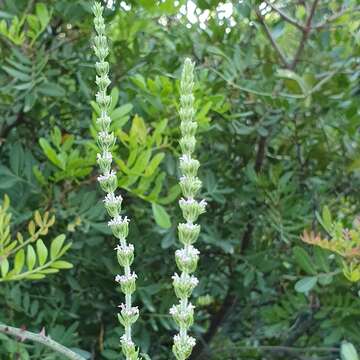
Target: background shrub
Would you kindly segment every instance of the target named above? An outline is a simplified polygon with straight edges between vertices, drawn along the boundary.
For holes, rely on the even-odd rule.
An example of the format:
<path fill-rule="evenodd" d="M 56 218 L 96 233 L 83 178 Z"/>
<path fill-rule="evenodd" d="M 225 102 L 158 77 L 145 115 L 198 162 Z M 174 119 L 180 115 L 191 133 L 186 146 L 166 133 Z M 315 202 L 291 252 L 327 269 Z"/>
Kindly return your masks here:
<path fill-rule="evenodd" d="M 179 194 L 177 160 L 180 153 L 178 105 L 181 62 L 190 55 L 197 65 L 195 95 L 199 127 L 197 157 L 202 165 L 199 176 L 204 182 L 203 196 L 208 202 L 207 215 L 201 218 L 202 231 L 198 244 L 202 256 L 197 273 L 200 283 L 194 292 L 197 300 L 195 333 L 200 345 L 195 348 L 193 358 L 234 359 L 286 359 L 301 356 L 316 359 L 336 359 L 341 340 L 345 339 L 360 347 L 360 312 L 357 286 L 349 283 L 341 273 L 338 257 L 300 242 L 303 229 L 319 230 L 319 213 L 326 203 L 334 217 L 350 225 L 359 211 L 359 33 L 360 15 L 356 0 L 343 2 L 332 0 L 309 2 L 277 0 L 275 10 L 261 1 L 232 2 L 232 12 L 228 14 L 222 2 L 214 0 L 188 2 L 189 16 L 183 14 L 184 1 L 115 1 L 105 13 L 111 41 L 111 115 L 118 141 L 115 161 L 127 213 L 133 218 L 129 239 L 139 255 L 133 266 L 139 277 L 135 303 L 143 310 L 134 329 L 135 342 L 155 360 L 169 359 L 175 327 L 167 311 L 175 300 L 170 279 L 175 270 L 176 226 L 182 216 L 176 201 Z M 21 230 L 37 209 L 56 215 L 57 221 L 49 231 L 49 240 L 64 232 L 72 245 L 66 256 L 73 268 L 39 281 L 0 285 L 0 322 L 39 331 L 44 325 L 53 338 L 70 347 L 83 350 L 84 357 L 100 359 L 118 359 L 121 328 L 114 315 L 121 293 L 112 280 L 119 269 L 113 250 L 115 243 L 108 230 L 97 178 L 94 120 L 99 109 L 94 102 L 94 57 L 88 41 L 93 37 L 91 3 L 81 0 L 18 1 L 0 0 L 0 154 L 0 199 L 6 193 L 11 198 L 12 228 Z M 0 356 L 8 358 L 57 359 L 38 345 L 20 344 L 0 334 Z M 324 346 L 333 351 L 320 352 Z M 298 347 L 309 350 L 297 352 Z"/>

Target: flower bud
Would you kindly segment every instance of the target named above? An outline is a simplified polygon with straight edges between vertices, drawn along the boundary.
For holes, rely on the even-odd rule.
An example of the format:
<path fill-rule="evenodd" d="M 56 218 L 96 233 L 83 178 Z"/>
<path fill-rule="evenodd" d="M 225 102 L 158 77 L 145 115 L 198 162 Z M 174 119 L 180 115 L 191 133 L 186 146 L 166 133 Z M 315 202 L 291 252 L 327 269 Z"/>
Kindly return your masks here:
<path fill-rule="evenodd" d="M 106 58 L 109 52 L 109 49 L 107 48 L 102 48 L 104 47 L 98 48 L 95 46 L 93 48 L 96 56 L 102 61 Z"/>
<path fill-rule="evenodd" d="M 175 335 L 174 338 L 173 352 L 177 360 L 184 360 L 188 358 L 191 354 L 192 350 L 196 343 L 195 339 L 193 337 L 186 335 L 183 336 L 179 335 Z"/>
<path fill-rule="evenodd" d="M 119 239 L 124 239 L 127 237 L 129 230 L 129 220 L 126 216 L 124 217 L 118 215 L 108 222 L 108 223 L 114 235 L 115 236 Z"/>
<path fill-rule="evenodd" d="M 196 122 L 190 121 L 188 122 L 182 121 L 180 125 L 180 127 L 181 133 L 185 135 L 185 134 L 190 136 L 194 136 L 196 132 L 198 126 Z"/>
<path fill-rule="evenodd" d="M 94 40 L 95 47 L 99 49 L 107 49 L 108 47 L 106 36 L 102 35 L 99 35 L 95 37 Z M 100 22 L 99 24 L 100 28 L 102 25 Z"/>
<path fill-rule="evenodd" d="M 206 205 L 206 201 L 202 200 L 199 202 L 191 198 L 186 200 L 182 198 L 179 202 L 180 207 L 183 213 L 183 217 L 188 221 L 186 222 L 192 223 L 196 221 L 199 215 L 200 215 L 205 212 Z"/>
<path fill-rule="evenodd" d="M 185 307 L 183 307 L 182 304 L 175 305 L 171 307 L 169 312 L 172 316 L 174 320 L 180 328 L 185 328 L 187 329 L 191 327 L 193 323 L 194 317 L 194 306 L 190 303 Z"/>
<path fill-rule="evenodd" d="M 125 336 L 127 335 L 123 335 L 121 338 L 121 342 L 122 350 L 124 355 L 127 360 L 138 360 L 138 350 L 136 350 L 135 345 L 132 341 Z"/>
<path fill-rule="evenodd" d="M 196 140 L 194 136 L 186 135 L 180 139 L 179 143 L 183 153 L 186 154 L 190 154 L 194 152 L 196 144 Z"/>
<path fill-rule="evenodd" d="M 111 98 L 108 94 L 107 96 L 105 91 L 100 91 L 96 93 L 96 102 L 99 104 L 100 108 L 106 109 L 109 107 L 111 100 Z"/>
<path fill-rule="evenodd" d="M 180 185 L 183 195 L 188 198 L 192 198 L 196 196 L 199 191 L 201 187 L 202 183 L 197 177 L 183 176 L 180 179 Z"/>
<path fill-rule="evenodd" d="M 107 192 L 108 193 L 114 193 L 117 187 L 117 178 L 115 172 L 111 171 L 107 173 L 106 173 L 103 175 L 101 175 L 97 178 L 103 191 Z"/>
<path fill-rule="evenodd" d="M 176 296 L 180 299 L 185 299 L 190 297 L 194 288 L 196 287 L 198 283 L 198 279 L 195 277 L 186 273 L 181 273 L 180 277 L 176 272 L 172 278 L 173 280 L 173 285 L 175 290 Z"/>
<path fill-rule="evenodd" d="M 103 132 L 108 132 L 110 128 L 111 123 L 111 119 L 107 114 L 106 112 L 102 112 L 101 116 L 96 120 L 97 125 L 100 127 Z"/>
<path fill-rule="evenodd" d="M 108 76 L 106 75 L 105 75 L 98 77 L 97 75 L 96 78 L 96 83 L 100 90 L 101 91 L 106 91 L 107 87 L 109 86 L 111 82 Z"/>
<path fill-rule="evenodd" d="M 134 247 L 132 244 L 128 244 L 128 245 L 124 242 L 117 246 L 115 249 L 117 252 L 117 257 L 118 261 L 121 266 L 126 267 L 131 265 L 134 259 Z"/>
<path fill-rule="evenodd" d="M 106 131 L 103 131 L 99 132 L 97 141 L 99 146 L 102 151 L 107 151 L 112 148 L 115 144 L 116 139 L 113 133 L 107 133 Z"/>
<path fill-rule="evenodd" d="M 119 283 L 121 287 L 121 289 L 124 294 L 129 295 L 135 292 L 136 288 L 136 281 L 137 275 L 134 273 L 126 275 L 118 275 L 115 277 L 115 281 Z"/>
<path fill-rule="evenodd" d="M 120 315 L 118 312 L 118 319 L 121 324 L 125 327 L 131 326 L 132 324 L 136 322 L 139 316 L 139 312 L 138 307 L 132 307 L 128 308 L 123 304 L 120 305 L 121 309 Z"/>
<path fill-rule="evenodd" d="M 119 196 L 115 196 L 114 193 L 110 193 L 108 194 L 107 194 L 104 200 L 105 206 L 109 215 L 112 217 L 116 217 L 121 212 L 122 198 L 119 194 Z"/>
<path fill-rule="evenodd" d="M 185 245 L 189 245 L 195 243 L 199 235 L 200 231 L 200 225 L 198 225 L 190 223 L 180 223 L 178 226 L 178 234 L 180 242 Z"/>
<path fill-rule="evenodd" d="M 195 159 L 193 159 L 188 155 L 182 155 L 184 156 L 180 157 L 180 168 L 183 174 L 190 177 L 196 177 L 196 175 L 200 165 L 199 161 Z"/>
<path fill-rule="evenodd" d="M 191 107 L 189 108 L 182 108 L 179 110 L 179 114 L 181 121 L 187 123 L 192 121 L 195 115 L 195 109 Z M 187 134 L 187 132 L 182 132 L 183 135 Z"/>
<path fill-rule="evenodd" d="M 184 94 L 180 96 L 180 101 L 183 108 L 193 107 L 194 103 L 194 98 L 193 94 Z"/>
<path fill-rule="evenodd" d="M 109 173 L 111 169 L 112 157 L 111 153 L 107 151 L 105 151 L 101 154 L 97 154 L 97 162 L 100 168 L 101 172 L 105 173 Z"/>
<path fill-rule="evenodd" d="M 190 273 L 188 274 L 192 273 L 196 270 L 199 257 L 199 251 L 191 245 L 190 245 L 185 248 L 176 251 L 175 253 L 175 257 L 178 268 L 183 272 Z"/>
<path fill-rule="evenodd" d="M 95 66 L 96 68 L 96 70 L 99 76 L 104 76 L 108 74 L 109 72 L 109 63 L 105 61 L 99 61 L 101 62 L 96 62 Z"/>

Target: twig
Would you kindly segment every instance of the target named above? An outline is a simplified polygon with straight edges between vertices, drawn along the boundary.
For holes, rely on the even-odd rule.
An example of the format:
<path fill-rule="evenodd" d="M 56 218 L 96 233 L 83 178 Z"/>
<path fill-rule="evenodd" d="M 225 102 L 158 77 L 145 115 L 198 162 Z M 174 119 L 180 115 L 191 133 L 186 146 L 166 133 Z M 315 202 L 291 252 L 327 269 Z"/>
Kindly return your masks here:
<path fill-rule="evenodd" d="M 302 31 L 305 29 L 304 25 L 298 22 L 293 18 L 287 14 L 282 11 L 282 10 L 278 8 L 274 5 L 268 0 L 264 0 L 265 3 L 269 6 L 283 18 L 284 20 L 298 28 L 298 29 Z"/>
<path fill-rule="evenodd" d="M 360 10 L 360 6 L 357 6 L 353 8 L 348 7 L 344 8 L 338 12 L 328 17 L 323 21 L 317 24 L 312 27 L 314 29 L 321 29 L 329 24 L 329 23 L 334 21 L 345 14 L 350 11 L 353 12 L 359 12 Z"/>
<path fill-rule="evenodd" d="M 261 346 L 237 346 L 231 347 L 230 345 L 230 350 L 237 351 L 245 351 L 254 350 L 274 352 L 298 353 L 337 353 L 340 351 L 339 348 L 333 347 L 316 347 L 302 348 L 298 347 L 280 346 L 265 346 L 267 345 Z M 224 348 L 220 348 L 212 351 L 214 353 L 220 352 L 224 351 Z"/>
<path fill-rule="evenodd" d="M 286 68 L 288 68 L 291 66 L 290 65 L 287 60 L 281 49 L 278 45 L 272 34 L 270 30 L 266 24 L 264 19 L 260 11 L 261 10 L 256 9 L 256 14 L 265 31 L 265 32 L 271 43 L 274 49 L 278 55 L 281 61 Z"/>
<path fill-rule="evenodd" d="M 290 65 L 289 69 L 293 70 L 296 66 L 299 60 L 301 54 L 304 48 L 305 44 L 312 29 L 312 20 L 314 16 L 316 8 L 318 4 L 319 0 L 314 0 L 310 9 L 310 11 L 306 21 L 305 28 L 303 29 L 303 33 L 301 38 L 300 43 L 293 60 L 291 64 Z"/>
<path fill-rule="evenodd" d="M 77 354 L 71 350 L 53 340 L 48 336 L 43 333 L 42 332 L 38 334 L 34 333 L 28 331 L 13 327 L 2 324 L 0 324 L 0 332 L 17 338 L 17 341 L 21 341 L 30 340 L 44 345 L 52 350 L 61 354 L 67 358 L 71 360 L 85 360 L 85 358 Z"/>

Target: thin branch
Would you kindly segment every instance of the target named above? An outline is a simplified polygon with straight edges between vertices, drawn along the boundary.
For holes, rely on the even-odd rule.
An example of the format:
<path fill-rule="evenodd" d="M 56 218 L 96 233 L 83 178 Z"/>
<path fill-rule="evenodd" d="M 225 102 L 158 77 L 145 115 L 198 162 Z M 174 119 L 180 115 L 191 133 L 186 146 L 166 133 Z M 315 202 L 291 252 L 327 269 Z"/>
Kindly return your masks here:
<path fill-rule="evenodd" d="M 265 3 L 269 6 L 283 18 L 284 20 L 298 28 L 298 29 L 302 31 L 305 29 L 304 25 L 300 23 L 289 15 L 285 13 L 274 5 L 268 0 L 264 0 Z"/>
<path fill-rule="evenodd" d="M 309 11 L 309 14 L 306 21 L 305 28 L 303 31 L 302 37 L 300 41 L 300 43 L 293 60 L 289 68 L 292 70 L 295 69 L 296 66 L 299 60 L 300 56 L 303 51 L 305 44 L 312 29 L 312 20 L 314 16 L 316 8 L 318 4 L 319 0 L 314 0 L 311 7 Z"/>
<path fill-rule="evenodd" d="M 257 8 L 256 13 L 256 14 L 265 31 L 265 32 L 271 43 L 274 49 L 278 55 L 281 61 L 286 68 L 290 68 L 288 67 L 290 66 L 286 58 L 281 49 L 278 45 L 266 23 L 260 11 Z"/>
<path fill-rule="evenodd" d="M 48 336 L 42 333 L 42 332 L 38 334 L 34 333 L 28 331 L 13 327 L 2 324 L 0 324 L 0 332 L 17 338 L 17 341 L 21 341 L 30 340 L 44 345 L 52 350 L 61 354 L 68 359 L 73 360 L 85 360 L 85 358 L 77 354 L 71 350 L 53 340 Z"/>
<path fill-rule="evenodd" d="M 340 349 L 335 347 L 314 347 L 302 348 L 298 347 L 280 346 L 263 346 L 236 346 L 232 347 L 232 346 L 226 347 L 232 351 L 244 351 L 255 350 L 273 352 L 299 353 L 339 353 Z M 212 351 L 212 353 L 216 353 L 221 352 L 225 350 L 224 348 L 220 348 Z"/>
<path fill-rule="evenodd" d="M 341 10 L 338 12 L 328 17 L 321 22 L 317 24 L 312 27 L 314 29 L 321 29 L 328 25 L 332 22 L 336 20 L 348 12 L 352 12 L 352 13 L 360 11 L 360 6 L 355 6 L 357 7 L 349 8 L 351 7 L 346 7 Z"/>

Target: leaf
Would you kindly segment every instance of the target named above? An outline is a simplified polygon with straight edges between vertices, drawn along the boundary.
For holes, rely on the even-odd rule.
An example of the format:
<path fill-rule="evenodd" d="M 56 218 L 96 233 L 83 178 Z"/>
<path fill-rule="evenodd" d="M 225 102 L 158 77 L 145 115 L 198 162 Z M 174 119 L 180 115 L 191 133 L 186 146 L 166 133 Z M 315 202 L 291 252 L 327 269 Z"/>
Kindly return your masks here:
<path fill-rule="evenodd" d="M 2 69 L 10 75 L 15 78 L 24 81 L 29 81 L 31 80 L 31 76 L 30 75 L 17 70 L 9 67 L 7 66 L 2 66 Z"/>
<path fill-rule="evenodd" d="M 9 263 L 7 259 L 5 257 L 3 260 L 2 258 L 0 265 L 2 277 L 5 278 L 9 270 Z"/>
<path fill-rule="evenodd" d="M 41 3 L 37 3 L 36 6 L 36 14 L 41 24 L 41 27 L 44 29 L 47 25 L 50 19 L 50 16 L 45 4 Z"/>
<path fill-rule="evenodd" d="M 171 227 L 171 222 L 170 217 L 164 207 L 160 205 L 153 202 L 152 205 L 152 209 L 155 220 L 157 224 L 161 227 L 166 229 Z"/>
<path fill-rule="evenodd" d="M 15 176 L 8 168 L 2 165 L 0 165 L 0 189 L 7 189 L 13 187 L 20 179 Z"/>
<path fill-rule="evenodd" d="M 166 249 L 170 247 L 175 244 L 176 240 L 175 232 L 176 231 L 172 230 L 168 232 L 164 236 L 161 241 L 161 245 L 162 249 Z"/>
<path fill-rule="evenodd" d="M 298 292 L 302 293 L 306 293 L 308 292 L 316 285 L 317 281 L 317 277 L 315 276 L 313 277 L 305 277 L 298 281 L 297 282 L 295 285 L 295 290 Z"/>
<path fill-rule="evenodd" d="M 37 87 L 38 91 L 46 96 L 55 97 L 61 97 L 65 96 L 66 93 L 64 88 L 58 84 L 56 83 L 48 82 L 44 82 L 39 86 Z"/>
<path fill-rule="evenodd" d="M 304 95 L 308 93 L 310 89 L 309 89 L 308 85 L 303 78 L 298 75 L 294 72 L 290 70 L 286 69 L 279 69 L 277 72 L 277 76 L 282 78 L 286 78 L 294 81 L 298 84 Z"/>
<path fill-rule="evenodd" d="M 293 254 L 296 261 L 303 271 L 304 271 L 309 274 L 315 275 L 318 273 L 317 272 L 313 263 L 310 257 L 304 249 L 300 247 L 296 246 L 293 250 Z"/>
<path fill-rule="evenodd" d="M 64 234 L 62 234 L 58 236 L 52 241 L 50 249 L 50 256 L 53 261 L 58 255 L 62 247 L 66 237 Z"/>
<path fill-rule="evenodd" d="M 16 253 L 14 261 L 14 268 L 13 272 L 16 274 L 18 274 L 21 272 L 25 262 L 25 251 L 22 249 Z"/>
<path fill-rule="evenodd" d="M 328 207 L 329 206 L 324 206 L 322 213 L 322 224 L 327 232 L 331 232 L 332 226 L 332 219 L 330 211 Z"/>
<path fill-rule="evenodd" d="M 165 153 L 158 153 L 152 158 L 150 162 L 146 168 L 144 176 L 151 176 L 155 171 L 164 158 L 165 157 Z"/>
<path fill-rule="evenodd" d="M 41 266 L 45 264 L 48 255 L 48 251 L 46 247 L 41 239 L 39 239 L 38 241 L 37 239 L 36 246 L 37 253 L 39 260 L 39 265 Z"/>
<path fill-rule="evenodd" d="M 61 260 L 57 261 L 54 261 L 56 262 L 52 263 L 51 267 L 58 269 L 69 269 L 73 267 L 74 266 L 70 263 L 65 261 L 60 261 Z"/>
<path fill-rule="evenodd" d="M 32 245 L 28 245 L 27 250 L 27 264 L 28 270 L 30 270 L 31 271 L 34 267 L 36 260 L 36 255 L 34 249 Z"/>
<path fill-rule="evenodd" d="M 115 121 L 119 118 L 121 118 L 129 114 L 133 108 L 133 106 L 131 103 L 127 103 L 115 109 L 111 114 L 111 118 Z"/>
<path fill-rule="evenodd" d="M 136 115 L 133 120 L 132 122 L 132 126 L 130 132 L 130 137 L 139 143 L 143 144 L 146 142 L 147 132 L 146 126 L 144 120 L 140 117 Z"/>
<path fill-rule="evenodd" d="M 60 168 L 64 170 L 66 168 L 65 167 L 53 148 L 51 146 L 48 141 L 44 138 L 40 138 L 39 143 L 45 154 L 51 162 Z"/>
<path fill-rule="evenodd" d="M 353 344 L 345 341 L 341 344 L 341 360 L 359 360 L 359 357 L 357 352 Z"/>
<path fill-rule="evenodd" d="M 114 87 L 111 91 L 110 95 L 111 99 L 111 100 L 110 104 L 109 109 L 110 114 L 115 108 L 118 102 L 119 96 L 119 92 L 118 88 Z"/>
<path fill-rule="evenodd" d="M 36 273 L 35 273 L 33 274 L 28 275 L 24 278 L 31 280 L 37 280 L 45 278 L 45 275 L 44 274 Z"/>

